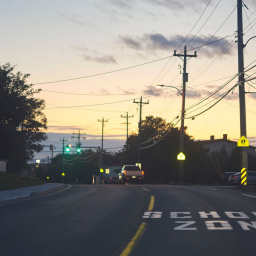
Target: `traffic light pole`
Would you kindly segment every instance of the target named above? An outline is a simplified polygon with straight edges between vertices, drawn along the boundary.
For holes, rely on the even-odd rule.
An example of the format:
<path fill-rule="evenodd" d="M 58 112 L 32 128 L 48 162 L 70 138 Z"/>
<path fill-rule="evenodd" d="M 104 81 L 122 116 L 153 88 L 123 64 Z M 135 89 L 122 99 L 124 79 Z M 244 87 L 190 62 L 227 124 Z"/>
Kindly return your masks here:
<path fill-rule="evenodd" d="M 185 153 L 183 152 L 184 148 L 184 125 L 185 107 L 185 100 L 186 86 L 186 82 L 188 82 L 188 74 L 186 71 L 187 57 L 191 58 L 192 57 L 197 57 L 196 53 L 195 51 L 194 55 L 188 55 L 187 52 L 186 46 L 184 46 L 184 54 L 176 54 L 176 49 L 174 52 L 174 56 L 183 57 L 183 81 L 182 100 L 181 121 L 180 136 L 180 152 Z M 182 182 L 183 182 L 183 160 L 179 161 L 179 181 Z"/>
<path fill-rule="evenodd" d="M 64 170 L 65 172 L 64 158 L 64 150 L 65 152 L 64 142 L 67 141 L 67 138 L 65 141 L 65 138 L 62 138 L 64 139 L 59 140 L 63 142 L 62 154 L 62 182 L 64 185 L 65 181 L 65 176 L 63 174 L 65 174 Z"/>
<path fill-rule="evenodd" d="M 243 24 L 242 11 L 242 7 L 243 1 L 241 0 L 237 0 L 237 31 L 238 53 L 238 61 L 239 83 L 239 92 L 240 114 L 240 134 L 241 138 L 243 136 L 247 137 L 246 126 L 246 111 L 245 98 L 244 77 L 244 57 L 243 50 L 244 46 L 243 41 Z M 246 169 L 248 173 L 248 155 L 247 148 L 242 146 L 241 151 L 241 169 L 246 168 Z"/>
<path fill-rule="evenodd" d="M 139 102 L 138 102 L 135 101 L 135 98 L 133 103 L 139 104 L 140 108 L 140 112 L 139 125 L 138 143 L 137 154 L 137 160 L 139 164 L 140 162 L 140 147 L 139 149 L 141 142 L 141 123 L 142 109 L 142 105 L 145 104 L 149 104 L 149 101 L 145 102 L 142 102 L 142 95 Z"/>
<path fill-rule="evenodd" d="M 100 169 L 102 168 L 103 164 L 103 152 L 102 154 L 103 150 L 103 143 L 104 127 L 104 123 L 109 121 L 107 120 L 105 120 L 103 116 L 102 120 L 99 120 L 98 118 L 98 122 L 102 122 L 102 143 L 100 152 L 99 157 Z M 102 178 L 101 171 L 99 175 L 100 180 L 100 184 L 102 184 L 102 180 L 101 180 Z"/>

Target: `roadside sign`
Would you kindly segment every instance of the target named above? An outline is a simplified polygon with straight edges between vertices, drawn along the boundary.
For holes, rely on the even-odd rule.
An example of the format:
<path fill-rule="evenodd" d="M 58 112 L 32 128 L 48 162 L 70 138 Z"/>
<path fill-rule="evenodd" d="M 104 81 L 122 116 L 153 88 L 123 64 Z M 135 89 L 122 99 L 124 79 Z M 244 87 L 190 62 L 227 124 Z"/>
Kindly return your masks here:
<path fill-rule="evenodd" d="M 243 168 L 241 171 L 241 185 L 247 185 L 247 173 L 246 168 Z"/>
<path fill-rule="evenodd" d="M 180 160 L 185 160 L 185 156 L 182 152 L 178 154 L 177 159 Z"/>
<path fill-rule="evenodd" d="M 36 164 L 37 162 L 39 165 L 40 161 L 41 160 L 36 160 Z"/>
<path fill-rule="evenodd" d="M 243 136 L 238 140 L 237 145 L 239 147 L 249 147 L 249 140 L 244 136 Z"/>
<path fill-rule="evenodd" d="M 137 163 L 134 165 L 139 166 L 140 170 L 141 168 L 141 163 Z"/>
<path fill-rule="evenodd" d="M 100 171 L 102 173 L 105 171 L 101 168 Z"/>
<path fill-rule="evenodd" d="M 105 173 L 108 174 L 110 173 L 110 170 L 109 169 L 105 169 Z"/>

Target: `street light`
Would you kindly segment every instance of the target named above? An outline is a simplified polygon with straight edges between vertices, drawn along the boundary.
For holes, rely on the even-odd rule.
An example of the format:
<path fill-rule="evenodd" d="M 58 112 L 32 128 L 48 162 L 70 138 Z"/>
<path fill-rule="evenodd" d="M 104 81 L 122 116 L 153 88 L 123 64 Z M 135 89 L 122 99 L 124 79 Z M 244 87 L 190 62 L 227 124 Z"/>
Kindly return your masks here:
<path fill-rule="evenodd" d="M 174 88 L 178 91 L 177 95 L 182 95 L 181 89 L 180 91 L 177 87 L 164 85 L 162 84 L 163 85 L 159 85 L 161 84 L 157 85 L 157 87 L 169 87 Z"/>

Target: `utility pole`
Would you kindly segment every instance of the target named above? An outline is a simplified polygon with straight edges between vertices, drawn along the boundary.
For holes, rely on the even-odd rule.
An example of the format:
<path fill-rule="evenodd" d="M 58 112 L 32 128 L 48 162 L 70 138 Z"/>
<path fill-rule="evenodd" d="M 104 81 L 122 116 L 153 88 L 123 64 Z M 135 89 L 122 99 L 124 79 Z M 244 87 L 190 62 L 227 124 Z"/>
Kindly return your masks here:
<path fill-rule="evenodd" d="M 184 46 L 184 53 L 182 54 L 176 54 L 176 49 L 174 52 L 174 56 L 176 56 L 180 57 L 183 61 L 183 81 L 182 100 L 181 121 L 180 136 L 180 152 L 184 153 L 183 152 L 184 148 L 184 125 L 185 107 L 185 98 L 186 86 L 186 82 L 188 82 L 188 73 L 186 72 L 187 58 L 197 57 L 196 52 L 195 50 L 194 55 L 188 55 L 187 52 L 186 46 Z M 183 161 L 180 161 L 179 164 L 179 181 L 182 182 L 183 182 Z M 181 58 L 182 56 L 183 58 L 183 59 Z"/>
<path fill-rule="evenodd" d="M 65 177 L 64 179 L 65 175 L 64 176 L 63 174 L 65 174 L 64 169 L 65 171 L 64 164 L 64 153 L 65 151 L 64 142 L 69 140 L 66 139 L 65 141 L 65 138 L 59 140 L 63 142 L 62 154 L 62 183 L 64 184 L 65 182 Z"/>
<path fill-rule="evenodd" d="M 77 137 L 73 136 L 71 136 L 71 139 L 77 138 L 78 139 L 78 143 L 76 144 L 77 148 L 77 150 L 80 149 L 82 144 L 81 143 L 81 136 L 80 129 L 78 133 L 75 133 L 73 132 L 74 135 L 79 135 Z M 86 139 L 86 137 L 83 137 L 83 139 Z"/>
<path fill-rule="evenodd" d="M 121 115 L 121 118 L 126 118 L 127 130 L 127 142 L 128 140 L 128 124 L 129 124 L 128 120 L 129 118 L 133 118 L 134 116 L 135 115 L 129 116 L 128 115 L 128 111 L 126 115 L 126 116 Z"/>
<path fill-rule="evenodd" d="M 100 153 L 100 159 L 99 157 L 100 163 L 101 168 L 100 166 L 101 169 L 103 166 L 103 152 L 102 154 L 103 150 L 103 142 L 104 126 L 105 122 L 108 122 L 108 120 L 105 120 L 103 116 L 102 120 L 99 120 L 98 118 L 98 122 L 102 122 L 102 143 Z M 101 185 L 102 183 L 101 171 L 99 175 L 100 183 Z"/>
<path fill-rule="evenodd" d="M 149 104 L 149 101 L 145 102 L 142 101 L 142 95 L 139 102 L 134 101 L 136 100 L 134 99 L 133 103 L 139 104 L 140 108 L 139 126 L 138 142 L 137 156 L 137 160 L 139 164 L 140 162 L 140 147 L 139 149 L 141 142 L 141 123 L 142 109 L 142 105 L 145 104 Z"/>
<path fill-rule="evenodd" d="M 240 135 L 243 136 L 247 137 L 246 126 L 246 112 L 245 99 L 244 78 L 244 59 L 243 50 L 244 46 L 243 41 L 243 24 L 242 11 L 242 7 L 243 1 L 241 0 L 237 0 L 237 31 L 238 53 L 238 61 L 239 83 L 239 92 L 240 114 Z M 241 169 L 246 168 L 247 173 L 248 171 L 248 155 L 247 148 L 243 147 L 241 149 Z"/>

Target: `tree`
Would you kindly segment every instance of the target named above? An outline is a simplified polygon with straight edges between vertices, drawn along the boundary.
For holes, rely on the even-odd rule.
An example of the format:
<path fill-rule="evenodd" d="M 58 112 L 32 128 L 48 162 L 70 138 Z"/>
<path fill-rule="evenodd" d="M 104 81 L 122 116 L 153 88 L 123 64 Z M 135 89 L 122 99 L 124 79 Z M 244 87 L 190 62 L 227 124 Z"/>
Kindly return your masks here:
<path fill-rule="evenodd" d="M 173 125 L 160 117 L 147 116 L 142 122 L 142 141 L 141 148 L 145 147 L 141 151 L 141 160 L 142 168 L 145 172 L 145 180 L 149 183 L 167 183 L 171 181 L 177 181 L 179 172 L 179 164 L 176 156 L 180 153 L 179 150 L 180 130 L 178 128 L 172 127 Z M 186 128 L 185 126 L 184 147 L 184 153 L 186 156 L 186 160 L 184 164 L 184 182 L 197 183 L 201 181 L 199 177 L 205 172 L 207 176 L 207 169 L 204 164 L 209 150 L 202 147 L 190 136 L 186 132 Z M 122 159 L 124 164 L 135 164 L 137 151 L 137 134 L 133 133 L 127 140 L 122 153 Z M 166 136 L 163 139 L 154 145 L 153 144 L 163 137 Z M 167 133 L 168 129 L 171 132 Z"/>
<path fill-rule="evenodd" d="M 18 72 L 15 75 L 12 71 L 16 68 L 8 63 L 0 67 L 0 132 L 1 136 L 0 153 L 0 159 L 6 159 L 11 167 L 11 172 L 17 172 L 22 168 L 26 166 L 27 161 L 33 158 L 35 152 L 39 152 L 43 149 L 40 142 L 46 140 L 47 136 L 44 132 L 46 129 L 47 119 L 43 111 L 45 107 L 45 103 L 43 99 L 36 98 L 35 95 L 40 93 L 41 89 L 33 89 L 31 84 L 27 84 L 26 80 L 31 75 Z"/>

